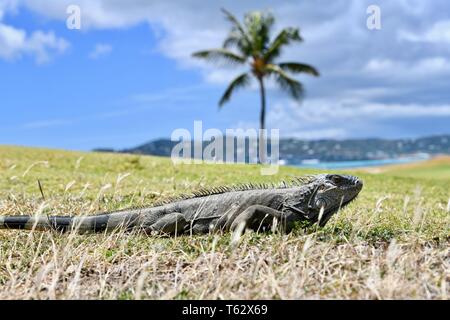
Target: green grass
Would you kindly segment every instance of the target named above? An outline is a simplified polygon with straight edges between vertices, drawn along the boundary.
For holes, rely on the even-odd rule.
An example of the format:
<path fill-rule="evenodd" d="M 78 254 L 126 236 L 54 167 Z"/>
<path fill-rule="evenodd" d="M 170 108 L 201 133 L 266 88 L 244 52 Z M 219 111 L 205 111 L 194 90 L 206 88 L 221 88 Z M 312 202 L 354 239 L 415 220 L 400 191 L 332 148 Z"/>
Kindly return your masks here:
<path fill-rule="evenodd" d="M 448 282 L 450 214 L 448 210 L 449 203 L 450 161 L 425 163 L 415 167 L 389 170 L 381 174 L 355 173 L 364 180 L 364 188 L 357 200 L 333 217 L 325 228 L 299 228 L 289 235 L 248 233 L 243 236 L 238 246 L 231 246 L 230 234 L 172 238 L 150 237 L 138 234 L 61 235 L 53 232 L 33 233 L 0 230 L 0 298 L 91 298 L 114 299 L 159 298 L 189 299 L 194 298 L 229 298 L 233 299 L 262 298 L 447 298 L 450 286 Z M 4 146 L 0 146 L 0 215 L 43 213 L 53 215 L 83 214 L 149 204 L 162 198 L 204 187 L 245 182 L 268 182 L 319 171 L 282 167 L 275 176 L 260 176 L 260 167 L 253 165 L 200 164 L 175 166 L 166 158 L 98 153 L 85 153 Z M 37 180 L 42 184 L 45 200 L 41 195 Z"/>
<path fill-rule="evenodd" d="M 397 176 L 402 177 L 412 177 L 424 179 L 437 179 L 450 180 L 450 157 L 441 157 L 428 161 L 411 164 L 407 165 L 397 166 L 393 166 L 392 168 L 388 169 L 386 173 Z"/>

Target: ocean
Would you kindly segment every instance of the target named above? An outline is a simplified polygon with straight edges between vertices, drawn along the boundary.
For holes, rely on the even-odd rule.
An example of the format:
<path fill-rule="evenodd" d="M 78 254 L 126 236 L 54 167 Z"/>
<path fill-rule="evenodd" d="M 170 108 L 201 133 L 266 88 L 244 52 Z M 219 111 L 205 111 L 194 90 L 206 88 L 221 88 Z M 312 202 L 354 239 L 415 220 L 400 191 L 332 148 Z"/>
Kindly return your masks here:
<path fill-rule="evenodd" d="M 391 159 L 369 160 L 342 161 L 324 162 L 310 160 L 304 161 L 299 164 L 295 164 L 294 166 L 302 168 L 328 169 L 345 169 L 366 167 L 381 166 L 395 164 L 400 164 L 409 163 L 427 160 L 431 157 L 426 154 L 413 155 L 415 156 L 402 157 Z"/>

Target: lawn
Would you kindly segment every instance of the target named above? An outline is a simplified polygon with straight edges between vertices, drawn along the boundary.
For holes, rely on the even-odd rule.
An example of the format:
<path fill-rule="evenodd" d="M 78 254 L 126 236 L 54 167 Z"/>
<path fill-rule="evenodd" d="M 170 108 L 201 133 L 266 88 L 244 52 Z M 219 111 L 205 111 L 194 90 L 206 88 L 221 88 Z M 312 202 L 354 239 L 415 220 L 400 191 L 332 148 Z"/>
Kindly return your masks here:
<path fill-rule="evenodd" d="M 342 210 L 323 228 L 298 229 L 289 235 L 245 233 L 238 245 L 231 245 L 230 233 L 171 238 L 119 233 L 90 235 L 62 235 L 55 232 L 32 232 L 0 230 L 0 299 L 7 299 L 192 299 L 302 299 L 306 298 L 381 299 L 448 299 L 450 292 L 450 187 L 450 159 L 443 158 L 413 166 L 387 168 L 377 175 L 359 170 L 355 173 L 364 180 L 365 186 L 358 199 Z M 314 171 L 283 167 L 275 176 L 261 176 L 257 165 L 237 165 L 203 164 L 174 166 L 167 158 L 101 153 L 87 153 L 5 146 L 0 146 L 0 215 L 26 214 L 77 215 L 152 203 L 162 198 L 204 187 L 243 182 L 263 182 L 276 181 Z M 42 184 L 42 196 L 37 180 Z"/>
<path fill-rule="evenodd" d="M 387 166 L 379 170 L 386 173 L 392 175 L 402 177 L 412 177 L 428 179 L 443 179 L 450 180 L 450 156 L 440 156 L 433 159 L 426 161 L 414 163 L 398 165 Z"/>

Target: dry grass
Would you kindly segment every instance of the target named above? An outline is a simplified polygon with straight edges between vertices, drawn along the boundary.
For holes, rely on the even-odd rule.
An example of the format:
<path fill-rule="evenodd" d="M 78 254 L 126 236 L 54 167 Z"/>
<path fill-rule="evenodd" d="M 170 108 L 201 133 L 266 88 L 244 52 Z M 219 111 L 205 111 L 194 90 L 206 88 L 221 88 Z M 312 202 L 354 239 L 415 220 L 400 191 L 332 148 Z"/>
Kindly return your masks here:
<path fill-rule="evenodd" d="M 236 245 L 231 245 L 231 234 L 170 238 L 117 233 L 82 236 L 73 234 L 63 235 L 53 232 L 0 231 L 0 299 L 7 299 L 298 299 L 448 299 L 450 292 L 450 256 L 449 247 L 450 213 L 448 209 L 449 181 L 444 179 L 425 179 L 362 174 L 366 185 L 359 199 L 340 212 L 325 228 L 297 229 L 291 235 L 246 233 Z M 0 147 L 0 215 L 41 212 L 47 214 L 82 214 L 152 202 L 162 197 L 198 187 L 245 181 L 278 180 L 287 176 L 305 172 L 285 167 L 275 177 L 260 177 L 257 166 L 222 166 L 206 165 L 173 167 L 168 160 L 159 158 L 101 154 L 86 154 L 22 148 Z M 43 200 L 36 182 L 41 179 L 45 196 Z"/>
<path fill-rule="evenodd" d="M 159 299 L 187 298 L 210 299 L 298 299 L 306 298 L 359 299 L 399 299 L 408 298 L 447 299 L 449 294 L 448 281 L 448 247 L 424 243 L 418 240 L 403 245 L 393 241 L 389 244 L 369 245 L 363 241 L 340 243 L 319 241 L 314 235 L 288 236 L 272 235 L 256 238 L 246 234 L 238 248 L 227 247 L 228 236 L 221 240 L 210 236 L 193 238 L 149 240 L 141 236 L 107 235 L 91 237 L 71 237 L 65 238 L 48 234 L 11 235 L 9 250 L 2 250 L 1 286 L 0 299 L 74 299 L 85 298 L 118 299 L 138 299 L 142 298 Z"/>

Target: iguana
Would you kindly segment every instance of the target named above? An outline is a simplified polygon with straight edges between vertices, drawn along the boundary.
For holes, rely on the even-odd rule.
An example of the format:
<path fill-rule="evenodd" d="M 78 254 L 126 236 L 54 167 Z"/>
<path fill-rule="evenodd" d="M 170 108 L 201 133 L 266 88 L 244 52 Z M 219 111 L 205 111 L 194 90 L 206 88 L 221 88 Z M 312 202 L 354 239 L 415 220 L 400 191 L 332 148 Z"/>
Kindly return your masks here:
<path fill-rule="evenodd" d="M 190 195 L 186 195 L 147 207 L 130 209 L 88 216 L 0 216 L 0 229 L 55 230 L 64 232 L 74 230 L 81 233 L 110 231 L 121 227 L 128 231 L 135 229 L 141 230 L 149 234 L 161 233 L 170 235 L 188 233 L 194 234 L 205 233 L 220 230 L 236 230 L 239 225 L 243 229 L 264 230 L 273 227 L 273 222 L 277 221 L 276 225 L 285 232 L 290 232 L 296 222 L 304 221 L 308 224 L 319 222 L 319 226 L 324 226 L 333 214 L 353 200 L 362 189 L 363 183 L 359 178 L 347 175 L 329 174 L 322 174 L 298 178 L 277 185 L 253 184 L 244 184 L 232 187 L 216 187 L 209 190 L 201 190 Z"/>

